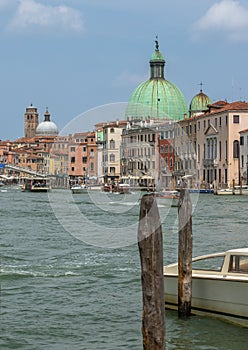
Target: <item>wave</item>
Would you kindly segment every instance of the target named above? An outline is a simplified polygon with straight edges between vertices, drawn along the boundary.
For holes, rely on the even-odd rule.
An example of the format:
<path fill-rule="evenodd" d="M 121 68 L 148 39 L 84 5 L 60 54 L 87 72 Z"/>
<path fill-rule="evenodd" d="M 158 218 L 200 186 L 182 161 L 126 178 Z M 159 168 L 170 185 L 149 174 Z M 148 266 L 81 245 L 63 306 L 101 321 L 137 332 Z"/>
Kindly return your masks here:
<path fill-rule="evenodd" d="M 0 270 L 0 281 L 3 279 L 10 279 L 28 277 L 57 278 L 61 277 L 74 276 L 79 276 L 82 274 L 80 273 L 75 272 L 68 270 L 70 271 L 58 272 L 51 273 L 40 271 L 25 270 L 19 269 L 13 269 L 3 268 L 1 269 Z"/>

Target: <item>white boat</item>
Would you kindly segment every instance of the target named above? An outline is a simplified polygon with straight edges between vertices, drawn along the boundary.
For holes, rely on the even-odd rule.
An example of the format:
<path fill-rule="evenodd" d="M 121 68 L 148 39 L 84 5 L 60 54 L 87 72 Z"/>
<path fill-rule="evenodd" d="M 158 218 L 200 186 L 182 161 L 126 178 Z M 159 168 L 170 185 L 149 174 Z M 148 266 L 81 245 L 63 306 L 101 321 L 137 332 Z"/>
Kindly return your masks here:
<path fill-rule="evenodd" d="M 244 185 L 246 186 L 242 186 L 241 188 L 241 190 L 239 186 L 233 187 L 235 188 L 218 189 L 215 192 L 216 195 L 248 195 L 248 185 Z"/>
<path fill-rule="evenodd" d="M 161 190 L 161 191 L 156 193 L 156 197 L 163 198 L 175 199 L 179 199 L 180 195 L 180 192 L 176 190 Z"/>
<path fill-rule="evenodd" d="M 131 189 L 129 184 L 123 183 L 119 183 L 121 184 L 118 184 L 117 188 L 117 192 L 121 194 L 129 194 L 131 193 Z"/>
<path fill-rule="evenodd" d="M 84 184 L 76 184 L 78 185 L 73 185 L 71 188 L 72 193 L 75 194 L 87 193 L 88 191 L 87 186 Z"/>
<path fill-rule="evenodd" d="M 192 291 L 191 310 L 192 314 L 197 314 L 213 316 L 248 328 L 248 248 L 241 249 L 235 249 L 224 252 L 196 257 L 192 259 Z M 178 301 L 178 264 L 174 263 L 164 267 L 165 304 L 167 308 L 173 309 L 177 309 Z"/>

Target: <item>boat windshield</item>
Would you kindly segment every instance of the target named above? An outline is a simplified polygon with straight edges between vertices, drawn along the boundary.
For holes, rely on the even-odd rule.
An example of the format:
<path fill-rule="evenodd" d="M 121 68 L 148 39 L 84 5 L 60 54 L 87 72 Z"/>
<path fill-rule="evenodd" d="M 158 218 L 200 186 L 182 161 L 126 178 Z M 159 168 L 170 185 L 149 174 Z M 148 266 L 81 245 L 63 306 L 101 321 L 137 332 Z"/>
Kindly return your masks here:
<path fill-rule="evenodd" d="M 230 257 L 229 272 L 238 273 L 248 273 L 248 256 L 236 255 L 231 255 Z"/>
<path fill-rule="evenodd" d="M 195 270 L 215 271 L 221 271 L 223 264 L 224 260 L 224 256 L 216 256 L 214 257 L 210 257 L 197 260 L 192 262 L 192 269 Z"/>

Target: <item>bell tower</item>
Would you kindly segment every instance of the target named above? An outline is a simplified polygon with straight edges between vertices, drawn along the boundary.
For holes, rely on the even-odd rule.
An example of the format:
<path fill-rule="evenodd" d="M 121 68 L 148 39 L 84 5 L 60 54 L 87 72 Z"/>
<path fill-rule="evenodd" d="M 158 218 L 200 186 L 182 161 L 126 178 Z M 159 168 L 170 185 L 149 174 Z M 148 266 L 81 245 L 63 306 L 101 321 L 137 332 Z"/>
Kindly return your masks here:
<path fill-rule="evenodd" d="M 24 115 L 24 134 L 26 138 L 31 138 L 35 136 L 36 129 L 39 123 L 39 116 L 37 110 L 38 109 L 31 104 L 30 106 L 26 108 L 26 111 Z"/>

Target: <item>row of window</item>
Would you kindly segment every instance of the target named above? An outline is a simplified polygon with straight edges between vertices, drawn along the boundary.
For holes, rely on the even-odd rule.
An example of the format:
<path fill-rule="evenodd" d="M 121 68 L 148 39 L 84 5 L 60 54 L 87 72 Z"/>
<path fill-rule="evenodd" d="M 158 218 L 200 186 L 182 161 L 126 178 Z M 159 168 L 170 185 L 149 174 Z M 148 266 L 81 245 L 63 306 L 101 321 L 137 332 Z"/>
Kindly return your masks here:
<path fill-rule="evenodd" d="M 94 172 L 94 163 L 92 162 L 90 162 L 90 172 Z M 82 171 L 86 173 L 88 169 L 86 168 L 88 167 L 84 167 L 83 166 Z M 72 173 L 74 170 L 75 172 L 75 168 L 73 165 L 71 168 Z"/>
<path fill-rule="evenodd" d="M 71 147 L 70 150 L 70 152 L 75 152 L 76 150 L 76 148 L 75 147 Z M 85 152 L 87 151 L 87 147 L 85 145 L 83 148 L 82 146 L 82 151 Z M 90 153 L 94 155 L 94 149 L 92 149 L 91 148 Z"/>
<path fill-rule="evenodd" d="M 184 134 L 185 131 L 186 135 L 191 135 L 192 133 L 192 126 L 191 124 L 185 126 L 185 130 L 184 131 L 184 127 L 180 127 L 176 128 L 176 136 L 179 136 Z M 220 116 L 218 119 L 217 116 L 214 120 L 214 125 L 217 129 L 217 126 L 221 127 L 222 125 L 222 121 L 223 117 Z M 233 115 L 233 124 L 239 124 L 240 120 L 240 119 L 239 115 Z M 205 129 L 210 126 L 210 119 L 206 120 L 204 118 L 203 123 L 203 128 Z M 198 131 L 200 130 L 201 126 L 201 121 L 198 121 L 197 126 Z M 226 115 L 225 118 L 225 123 L 227 126 L 228 122 L 228 115 Z M 196 124 L 192 124 L 194 125 L 194 134 L 196 134 Z"/>

